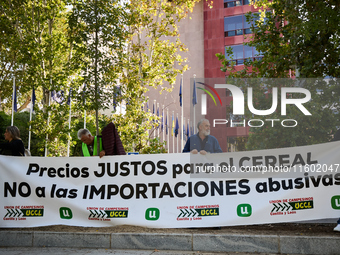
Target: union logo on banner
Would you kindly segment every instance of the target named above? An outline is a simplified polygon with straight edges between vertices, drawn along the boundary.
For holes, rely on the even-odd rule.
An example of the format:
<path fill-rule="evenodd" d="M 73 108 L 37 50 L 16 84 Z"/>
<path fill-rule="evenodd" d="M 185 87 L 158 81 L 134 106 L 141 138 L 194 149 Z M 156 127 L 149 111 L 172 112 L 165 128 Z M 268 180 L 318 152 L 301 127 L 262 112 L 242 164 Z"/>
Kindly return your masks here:
<path fill-rule="evenodd" d="M 111 218 L 128 218 L 128 207 L 87 207 L 87 209 L 89 212 L 90 213 L 88 219 L 91 220 L 106 221 L 110 221 Z"/>
<path fill-rule="evenodd" d="M 309 197 L 307 198 L 299 198 L 276 200 L 271 200 L 270 202 L 273 206 L 272 211 L 271 209 L 270 215 L 278 215 L 295 214 L 300 210 L 312 209 L 314 208 L 313 197 Z"/>
<path fill-rule="evenodd" d="M 6 213 L 3 219 L 4 220 L 26 220 L 26 217 L 43 217 L 44 215 L 44 206 L 4 206 L 4 208 L 6 211 Z"/>
<path fill-rule="evenodd" d="M 199 206 L 177 206 L 177 208 L 180 212 L 176 219 L 179 221 L 184 220 L 202 220 L 202 217 L 213 216 L 218 216 L 219 214 L 219 205 L 201 205 Z"/>

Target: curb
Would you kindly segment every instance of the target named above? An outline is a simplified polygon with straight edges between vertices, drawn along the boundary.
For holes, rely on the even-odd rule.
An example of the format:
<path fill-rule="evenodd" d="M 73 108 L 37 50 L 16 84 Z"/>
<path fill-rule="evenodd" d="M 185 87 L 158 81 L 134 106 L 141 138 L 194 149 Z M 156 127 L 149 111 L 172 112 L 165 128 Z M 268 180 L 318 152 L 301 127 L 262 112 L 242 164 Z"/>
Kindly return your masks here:
<path fill-rule="evenodd" d="M 155 250 L 199 251 L 208 252 L 246 252 L 250 253 L 299 254 L 340 254 L 340 247 L 339 245 L 340 237 L 314 236 L 254 235 L 232 234 L 192 234 L 188 233 L 182 234 L 170 233 L 98 233 L 62 232 L 6 231 L 0 231 L 0 247 L 52 247 L 75 248 L 93 248 L 116 249 Z"/>

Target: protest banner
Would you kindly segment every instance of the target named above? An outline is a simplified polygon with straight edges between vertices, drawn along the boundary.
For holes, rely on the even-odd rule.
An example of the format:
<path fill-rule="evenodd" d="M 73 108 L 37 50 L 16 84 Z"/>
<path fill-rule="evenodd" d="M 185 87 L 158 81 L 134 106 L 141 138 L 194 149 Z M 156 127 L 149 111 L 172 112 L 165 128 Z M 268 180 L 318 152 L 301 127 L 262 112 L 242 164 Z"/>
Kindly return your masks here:
<path fill-rule="evenodd" d="M 188 153 L 176 154 L 162 154 L 95 157 L 22 157 L 0 156 L 0 173 L 1 221 L 0 226 L 4 228 L 45 226 L 58 224 L 89 227 L 103 227 L 127 224 L 146 227 L 162 228 L 208 227 L 288 222 L 340 217 L 340 170 L 339 165 L 340 141 L 315 145 L 268 150 L 200 155 L 193 155 Z"/>

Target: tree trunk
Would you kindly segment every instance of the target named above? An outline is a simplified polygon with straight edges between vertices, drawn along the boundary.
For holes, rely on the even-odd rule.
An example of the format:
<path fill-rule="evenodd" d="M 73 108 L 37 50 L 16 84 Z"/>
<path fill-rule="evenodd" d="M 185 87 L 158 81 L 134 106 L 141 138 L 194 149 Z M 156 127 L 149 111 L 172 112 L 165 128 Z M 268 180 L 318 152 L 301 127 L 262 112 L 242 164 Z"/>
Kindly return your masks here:
<path fill-rule="evenodd" d="M 98 96 L 98 39 L 98 17 L 97 0 L 95 0 L 95 45 L 95 64 L 94 68 L 95 68 L 94 72 L 95 78 L 95 101 L 96 121 L 96 126 L 97 146 L 97 156 L 99 156 L 100 150 L 100 139 L 98 139 L 99 133 L 99 124 L 98 117 L 99 119 L 98 112 L 99 103 Z"/>

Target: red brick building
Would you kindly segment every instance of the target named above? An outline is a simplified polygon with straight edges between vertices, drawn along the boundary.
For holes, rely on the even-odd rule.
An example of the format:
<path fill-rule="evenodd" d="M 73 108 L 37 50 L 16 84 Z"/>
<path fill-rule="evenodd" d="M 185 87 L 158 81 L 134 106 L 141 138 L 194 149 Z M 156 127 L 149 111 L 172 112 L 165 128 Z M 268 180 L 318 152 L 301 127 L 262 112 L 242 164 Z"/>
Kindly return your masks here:
<path fill-rule="evenodd" d="M 217 53 L 225 53 L 226 47 L 232 47 L 234 54 L 233 59 L 236 64 L 236 70 L 242 69 L 244 59 L 253 58 L 257 55 L 257 51 L 251 47 L 242 45 L 246 40 L 247 35 L 251 35 L 250 24 L 246 21 L 245 14 L 250 11 L 255 12 L 254 6 L 249 5 L 249 0 L 213 0 L 213 8 L 209 7 L 208 2 L 203 0 L 195 6 L 193 13 L 188 16 L 192 17 L 181 21 L 179 26 L 182 42 L 186 44 L 189 49 L 186 55 L 189 61 L 190 70 L 186 71 L 183 76 L 184 118 L 184 124 L 187 128 L 188 119 L 195 127 L 197 125 L 193 123 L 192 106 L 192 93 L 191 88 L 193 81 L 193 77 L 210 81 L 213 87 L 214 80 L 219 82 L 225 78 L 227 74 L 220 70 L 221 63 L 216 56 Z M 235 146 L 235 138 L 248 136 L 249 127 L 245 127 L 241 125 L 231 127 L 228 123 L 227 125 L 219 125 L 211 129 L 211 134 L 217 138 L 223 151 L 233 151 L 238 149 Z M 150 104 L 156 101 L 165 106 L 166 111 L 168 111 L 170 120 L 173 111 L 176 119 L 178 113 L 181 128 L 181 108 L 179 104 L 178 98 L 180 82 L 179 76 L 172 93 L 164 94 L 160 94 L 156 91 L 151 91 L 147 94 L 150 99 Z M 209 96 L 207 100 L 208 109 L 212 108 L 204 117 L 210 120 L 211 126 L 213 125 L 213 119 L 219 119 L 223 118 L 227 119 L 236 117 L 230 115 L 228 109 L 232 98 L 227 90 L 219 89 L 218 94 L 220 95 L 223 107 L 213 108 L 214 102 Z M 165 139 L 169 145 L 169 152 L 181 152 L 181 143 L 170 136 L 169 141 L 165 135 Z M 196 111 L 196 123 L 200 117 Z M 198 91 L 199 96 L 204 92 Z"/>
<path fill-rule="evenodd" d="M 205 2 L 204 7 L 204 78 L 225 78 L 227 74 L 220 70 L 221 63 L 216 56 L 217 53 L 225 53 L 226 47 L 231 47 L 233 50 L 233 59 L 236 64 L 236 70 L 241 70 L 245 59 L 251 58 L 253 59 L 257 57 L 258 53 L 255 48 L 243 45 L 244 42 L 249 41 L 251 33 L 251 24 L 246 21 L 245 14 L 249 12 L 256 12 L 255 8 L 249 4 L 249 0 L 215 0 L 212 9 Z M 213 119 L 219 119 L 224 118 L 229 120 L 229 124 L 225 125 L 218 125 L 211 129 L 211 134 L 217 138 L 223 151 L 233 151 L 238 149 L 235 146 L 237 142 L 235 138 L 248 136 L 249 128 L 241 124 L 230 127 L 230 119 L 242 122 L 241 119 L 237 119 L 230 115 L 229 106 L 232 99 L 229 92 L 224 90 L 220 89 L 219 94 L 221 98 L 223 107 L 215 108 L 212 106 L 215 102 L 208 98 L 208 110 L 210 105 L 212 109 L 205 118 L 209 119 L 212 125 Z"/>

